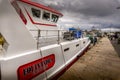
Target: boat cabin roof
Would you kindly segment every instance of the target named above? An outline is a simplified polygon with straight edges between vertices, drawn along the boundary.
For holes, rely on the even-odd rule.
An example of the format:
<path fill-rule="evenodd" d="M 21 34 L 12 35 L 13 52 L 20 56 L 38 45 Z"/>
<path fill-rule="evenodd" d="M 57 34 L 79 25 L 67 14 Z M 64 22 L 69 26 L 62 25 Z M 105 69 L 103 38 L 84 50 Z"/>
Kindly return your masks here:
<path fill-rule="evenodd" d="M 29 0 L 20 0 L 20 1 L 31 5 L 36 7 L 41 8 L 46 10 L 57 14 L 61 16 L 63 16 L 63 14 L 58 11 L 47 6 L 45 6 L 39 3 L 33 2 Z"/>

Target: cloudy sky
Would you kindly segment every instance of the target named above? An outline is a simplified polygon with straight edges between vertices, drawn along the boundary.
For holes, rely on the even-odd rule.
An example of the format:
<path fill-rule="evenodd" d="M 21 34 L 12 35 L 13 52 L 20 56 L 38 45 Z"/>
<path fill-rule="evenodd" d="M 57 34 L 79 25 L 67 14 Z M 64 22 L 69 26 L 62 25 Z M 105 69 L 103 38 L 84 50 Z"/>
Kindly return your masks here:
<path fill-rule="evenodd" d="M 64 15 L 59 21 L 59 25 L 64 26 L 75 26 L 83 28 L 83 27 L 86 28 L 94 26 L 99 28 L 108 27 L 115 27 L 120 28 L 120 9 L 115 9 L 120 6 L 120 0 L 32 0 L 39 3 L 41 3 L 42 2 L 58 10 Z"/>

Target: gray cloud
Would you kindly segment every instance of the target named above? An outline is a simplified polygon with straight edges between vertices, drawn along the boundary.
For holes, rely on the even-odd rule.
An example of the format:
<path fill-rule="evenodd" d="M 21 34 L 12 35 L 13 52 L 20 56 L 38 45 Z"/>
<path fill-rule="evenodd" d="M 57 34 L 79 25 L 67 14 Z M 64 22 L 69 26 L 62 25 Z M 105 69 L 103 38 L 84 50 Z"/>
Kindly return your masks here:
<path fill-rule="evenodd" d="M 90 24 L 94 23 L 106 25 L 105 24 L 109 25 L 107 24 L 112 24 L 113 27 L 113 23 L 114 24 L 118 26 L 120 24 L 119 20 L 120 22 L 120 10 L 117 10 L 116 7 L 120 6 L 120 4 L 119 0 L 33 0 L 33 1 L 37 2 L 41 2 L 39 3 L 43 2 L 56 9 L 63 13 L 64 17 L 63 18 L 64 23 L 63 21 L 64 24 L 65 22 L 68 23 L 72 22 L 72 21 L 76 23 L 88 23 L 86 24 L 90 23 Z M 62 19 L 60 22 L 62 23 Z"/>

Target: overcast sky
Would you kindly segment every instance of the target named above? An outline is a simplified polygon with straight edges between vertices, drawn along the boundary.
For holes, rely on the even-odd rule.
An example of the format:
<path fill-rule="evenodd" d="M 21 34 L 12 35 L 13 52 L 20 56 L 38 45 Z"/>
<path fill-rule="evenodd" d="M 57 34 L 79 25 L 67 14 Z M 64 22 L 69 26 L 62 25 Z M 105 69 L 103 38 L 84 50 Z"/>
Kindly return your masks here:
<path fill-rule="evenodd" d="M 69 25 L 74 26 L 88 28 L 88 26 L 93 26 L 93 25 L 97 27 L 97 26 L 102 27 L 119 27 L 120 29 L 120 9 L 115 9 L 120 6 L 120 0 L 32 0 L 39 3 L 43 2 L 56 9 L 60 11 L 64 16 L 59 20 L 59 24 L 63 26 L 71 26 Z"/>

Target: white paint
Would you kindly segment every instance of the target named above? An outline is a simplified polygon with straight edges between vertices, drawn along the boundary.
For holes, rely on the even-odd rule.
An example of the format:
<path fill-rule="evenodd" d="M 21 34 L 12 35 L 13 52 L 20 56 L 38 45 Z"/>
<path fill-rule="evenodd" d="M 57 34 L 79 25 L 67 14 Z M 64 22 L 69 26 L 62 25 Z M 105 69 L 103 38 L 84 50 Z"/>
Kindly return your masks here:
<path fill-rule="evenodd" d="M 18 2 L 20 7 L 22 10 L 27 20 L 27 24 L 25 25 L 22 21 L 18 14 L 16 12 L 12 5 L 10 4 L 9 0 L 0 0 L 0 32 L 8 43 L 9 44 L 8 49 L 3 53 L 2 51 L 2 56 L 0 52 L 0 67 L 2 79 L 0 80 L 17 80 L 18 78 L 17 71 L 19 67 L 25 64 L 29 63 L 47 56 L 51 54 L 54 54 L 55 56 L 55 63 L 53 67 L 41 74 L 34 78 L 33 80 L 43 80 L 50 79 L 53 77 L 66 67 L 72 61 L 78 56 L 79 56 L 84 49 L 90 44 L 90 40 L 89 42 L 88 38 L 83 38 L 70 41 L 63 42 L 59 44 L 54 44 L 45 46 L 38 49 L 37 48 L 36 40 L 34 38 L 37 34 L 35 31 L 34 33 L 28 30 L 32 29 L 53 30 L 57 30 L 57 27 L 44 26 L 40 26 L 32 24 L 29 18 L 24 9 L 25 7 L 28 11 L 28 12 L 32 12 L 30 10 L 31 6 L 30 5 Z M 57 32 L 51 31 L 53 32 L 48 32 L 48 34 L 49 36 L 55 34 L 57 34 Z M 63 50 L 67 48 L 69 48 L 69 50 L 65 52 Z M 56 40 L 57 38 L 52 39 L 48 37 L 49 40 Z M 47 33 L 43 32 L 42 31 L 42 35 L 44 35 Z M 35 21 L 39 22 L 36 18 Z M 79 45 L 77 48 L 76 45 L 79 44 Z M 30 13 L 31 17 L 33 15 Z M 53 24 L 51 23 L 47 22 L 49 23 L 47 24 Z M 85 41 L 85 44 L 82 43 Z M 32 18 L 34 19 L 33 16 Z M 46 21 L 45 23 L 47 23 Z"/>
<path fill-rule="evenodd" d="M 41 47 L 42 56 L 44 57 L 48 55 L 53 54 L 55 55 L 55 63 L 53 67 L 47 71 L 46 70 L 47 76 L 47 78 L 50 78 L 56 74 L 61 70 L 64 68 L 65 68 L 64 58 L 62 54 L 61 46 L 56 44 L 54 45 L 49 46 L 42 48 Z"/>
<path fill-rule="evenodd" d="M 6 52 L 8 53 L 4 54 L 5 57 L 15 56 L 16 55 L 31 51 L 36 50 L 36 43 L 32 37 L 29 32 L 26 28 L 24 23 L 22 21 L 19 16 L 16 12 L 12 5 L 10 4 L 9 0 L 3 0 L 2 3 L 1 5 L 0 3 L 0 12 L 1 10 L 0 15 L 0 32 L 4 37 L 8 43 L 9 44 L 8 49 Z"/>

